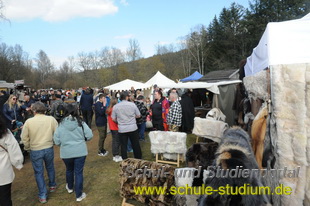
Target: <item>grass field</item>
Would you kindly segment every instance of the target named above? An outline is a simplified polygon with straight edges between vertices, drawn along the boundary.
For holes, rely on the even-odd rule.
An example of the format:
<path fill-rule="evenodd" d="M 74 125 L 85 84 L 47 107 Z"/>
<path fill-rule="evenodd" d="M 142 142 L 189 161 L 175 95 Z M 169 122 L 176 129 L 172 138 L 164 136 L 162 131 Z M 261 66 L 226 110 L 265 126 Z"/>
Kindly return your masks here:
<path fill-rule="evenodd" d="M 79 205 L 102 206 L 117 206 L 121 205 L 122 198 L 120 196 L 119 192 L 120 188 L 119 179 L 119 163 L 115 163 L 112 159 L 113 158 L 111 148 L 111 135 L 109 133 L 105 142 L 105 147 L 109 152 L 108 156 L 104 157 L 97 156 L 98 133 L 96 127 L 93 127 L 94 138 L 88 143 L 88 151 L 89 153 L 86 159 L 84 170 L 84 191 L 88 196 L 81 202 L 76 202 L 74 193 L 68 194 L 65 188 L 66 181 L 65 180 L 65 167 L 63 162 L 59 156 L 59 146 L 54 146 L 55 156 L 54 161 L 55 165 L 57 189 L 55 193 L 49 193 L 48 202 L 44 205 L 49 206 L 58 206 L 63 205 L 70 206 Z M 29 206 L 42 205 L 42 204 L 38 202 L 38 191 L 34 176 L 34 174 L 29 157 L 27 157 L 23 169 L 20 171 L 15 170 L 16 176 L 12 186 L 12 195 L 13 205 L 20 206 Z M 140 143 L 144 160 L 154 161 L 155 160 L 150 151 L 150 144 L 147 132 L 146 137 L 147 141 Z M 194 135 L 188 135 L 187 140 L 187 145 L 190 146 L 195 140 Z M 138 205 L 144 205 L 136 201 L 130 201 L 131 204 Z M 129 157 L 133 157 L 133 153 L 129 153 Z"/>

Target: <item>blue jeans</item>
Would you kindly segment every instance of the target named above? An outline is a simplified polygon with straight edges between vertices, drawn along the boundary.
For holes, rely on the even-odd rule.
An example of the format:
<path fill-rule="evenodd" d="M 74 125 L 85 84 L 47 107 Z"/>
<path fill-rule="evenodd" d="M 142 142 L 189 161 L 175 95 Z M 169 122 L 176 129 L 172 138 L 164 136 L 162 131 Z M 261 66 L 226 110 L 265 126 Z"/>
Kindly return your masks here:
<path fill-rule="evenodd" d="M 127 150 L 127 152 L 131 152 L 133 149 L 132 150 L 132 145 L 130 139 L 128 139 Z"/>
<path fill-rule="evenodd" d="M 140 124 L 137 124 L 138 127 L 139 137 L 140 140 L 145 140 L 145 139 L 144 135 L 146 127 L 146 122 L 144 122 Z"/>
<path fill-rule="evenodd" d="M 74 181 L 75 183 L 75 190 L 76 198 L 80 197 L 82 195 L 83 189 L 83 170 L 85 162 L 86 156 L 81 156 L 83 157 L 80 157 L 64 159 L 63 160 L 66 166 L 66 180 L 69 189 L 73 189 Z"/>
<path fill-rule="evenodd" d="M 45 149 L 36 151 L 30 151 L 30 157 L 31 159 L 36 181 L 39 191 L 39 198 L 43 199 L 47 198 L 47 190 L 44 178 L 44 167 L 43 162 L 44 162 L 49 180 L 49 187 L 55 187 L 56 185 L 55 179 L 54 158 L 54 152 L 53 147 Z"/>

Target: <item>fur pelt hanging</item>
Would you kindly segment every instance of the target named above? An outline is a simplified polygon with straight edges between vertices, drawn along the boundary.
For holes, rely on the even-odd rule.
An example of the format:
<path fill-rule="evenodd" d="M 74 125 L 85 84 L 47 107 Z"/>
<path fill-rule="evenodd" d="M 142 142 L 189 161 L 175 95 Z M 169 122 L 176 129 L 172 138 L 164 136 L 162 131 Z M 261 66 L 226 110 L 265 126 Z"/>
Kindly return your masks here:
<path fill-rule="evenodd" d="M 266 132 L 267 124 L 268 110 L 267 106 L 263 106 L 260 110 L 258 114 L 256 116 L 252 124 L 251 136 L 252 140 L 252 146 L 255 157 L 256 160 L 260 169 L 262 169 L 262 163 L 264 148 L 264 141 Z"/>
<path fill-rule="evenodd" d="M 255 159 L 250 142 L 249 136 L 245 131 L 238 127 L 230 129 L 226 130 L 223 136 L 215 155 L 214 168 L 215 174 L 218 169 L 226 170 L 236 169 L 237 166 L 242 166 L 243 169 L 259 169 Z M 211 195 L 205 195 L 200 197 L 199 202 L 199 206 L 228 205 L 233 205 L 256 206 L 265 205 L 269 203 L 265 195 L 221 195 L 215 192 Z M 219 177 L 216 175 L 213 177 L 208 176 L 206 179 L 205 186 L 210 186 L 214 189 L 219 190 L 220 187 L 225 187 L 227 184 L 232 187 L 240 187 L 245 184 L 249 184 L 249 186 L 256 187 L 263 186 L 260 176 L 256 176 L 246 178 L 244 177 Z"/>

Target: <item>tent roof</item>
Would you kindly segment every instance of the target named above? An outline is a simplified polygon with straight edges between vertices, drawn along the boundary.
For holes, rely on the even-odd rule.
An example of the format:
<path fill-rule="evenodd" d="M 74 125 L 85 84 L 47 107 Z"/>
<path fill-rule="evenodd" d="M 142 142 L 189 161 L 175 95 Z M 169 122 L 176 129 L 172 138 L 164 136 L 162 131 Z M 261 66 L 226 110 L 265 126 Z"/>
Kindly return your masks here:
<path fill-rule="evenodd" d="M 310 63 L 310 54 L 309 50 L 310 46 L 310 13 L 304 17 L 300 19 L 280 22 L 274 22 L 268 23 L 264 33 L 259 42 L 256 48 L 253 49 L 251 56 L 247 58 L 247 62 L 245 66 L 245 75 L 248 76 L 253 75 L 258 72 L 272 65 L 287 64 L 306 63 Z"/>
<path fill-rule="evenodd" d="M 199 79 L 204 76 L 197 71 L 196 70 L 193 74 L 185 78 L 180 80 L 181 82 L 194 81 Z"/>
<path fill-rule="evenodd" d="M 8 83 L 5 81 L 0 81 L 0 88 L 5 88 L 14 89 L 15 88 L 15 84 L 13 83 Z"/>
<path fill-rule="evenodd" d="M 217 81 L 232 80 L 232 78 L 239 70 L 237 69 L 233 69 L 235 70 L 220 70 L 212 71 L 208 73 L 198 80 L 201 81 L 213 82 Z"/>
<path fill-rule="evenodd" d="M 146 82 L 146 84 L 153 86 L 153 85 L 157 84 L 158 87 L 164 88 L 166 84 L 172 84 L 176 83 L 172 80 L 168 78 L 160 72 L 158 71 L 153 77 Z"/>
<path fill-rule="evenodd" d="M 143 83 L 128 79 L 127 79 L 120 82 L 104 87 L 106 89 L 108 89 L 112 91 L 123 90 L 130 90 L 132 86 L 133 87 L 136 89 L 146 89 L 151 87 L 152 86 L 144 83 Z"/>
<path fill-rule="evenodd" d="M 167 83 L 166 87 L 167 86 L 166 88 L 176 88 L 193 89 L 204 88 L 216 94 L 219 94 L 219 91 L 218 86 L 233 84 L 236 84 L 242 82 L 241 80 L 234 80 L 230 81 L 223 81 L 210 83 L 204 82 L 190 82 L 182 83 L 182 82 L 170 84 L 169 86 Z"/>

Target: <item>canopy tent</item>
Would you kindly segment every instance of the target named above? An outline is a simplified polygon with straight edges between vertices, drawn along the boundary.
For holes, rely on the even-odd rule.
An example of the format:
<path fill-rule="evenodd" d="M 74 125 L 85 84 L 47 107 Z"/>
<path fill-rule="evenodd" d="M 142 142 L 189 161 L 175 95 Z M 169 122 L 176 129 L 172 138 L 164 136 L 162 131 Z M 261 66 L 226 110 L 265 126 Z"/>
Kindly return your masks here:
<path fill-rule="evenodd" d="M 168 78 L 160 72 L 158 71 L 153 77 L 146 82 L 147 85 L 151 85 L 152 86 L 156 84 L 158 87 L 163 88 L 167 88 L 166 85 L 168 84 L 172 84 L 176 83 L 172 80 Z"/>
<path fill-rule="evenodd" d="M 247 62 L 245 66 L 245 75 L 249 76 L 253 75 L 262 70 L 272 65 L 289 64 L 304 63 L 308 63 L 310 59 L 310 54 L 309 50 L 310 46 L 310 13 L 304 17 L 300 19 L 281 22 L 274 22 L 268 23 L 267 27 L 256 48 L 253 49 L 251 56 L 247 58 Z"/>
<path fill-rule="evenodd" d="M 110 91 L 114 91 L 121 90 L 119 91 L 126 90 L 130 90 L 132 86 L 135 89 L 147 89 L 151 87 L 151 85 L 135 81 L 128 79 L 127 79 L 120 82 L 104 87 L 104 89 L 109 89 Z"/>
<path fill-rule="evenodd" d="M 15 88 L 15 84 L 13 83 L 8 83 L 5 81 L 0 81 L 0 88 L 5 89 L 14 89 Z"/>
<path fill-rule="evenodd" d="M 254 98 L 264 97 L 268 107 L 267 108 L 270 113 L 267 118 L 267 132 L 265 133 L 264 148 L 263 154 L 268 154 L 269 157 L 264 160 L 267 170 L 287 168 L 299 167 L 301 171 L 297 178 L 292 178 L 285 176 L 267 176 L 266 181 L 266 185 L 273 189 L 279 184 L 288 185 L 292 188 L 291 193 L 289 197 L 281 196 L 270 196 L 274 205 L 310 205 L 310 166 L 310 130 L 306 128 L 310 128 L 310 91 L 309 87 L 310 83 L 310 55 L 309 51 L 310 45 L 310 13 L 301 19 L 274 23 L 269 23 L 258 45 L 253 51 L 252 55 L 248 58 L 245 67 L 245 76 L 244 80 L 246 88 Z M 261 71 L 268 67 L 268 71 Z M 261 84 L 265 82 L 265 86 Z"/>
<path fill-rule="evenodd" d="M 193 74 L 185 78 L 180 80 L 182 82 L 194 81 L 199 80 L 202 76 L 203 78 L 203 75 L 196 71 L 193 73 Z"/>
<path fill-rule="evenodd" d="M 180 83 L 166 84 L 166 88 L 173 88 L 190 89 L 195 89 L 204 88 L 210 91 L 215 94 L 219 94 L 219 90 L 218 86 L 233 84 L 236 84 L 242 82 L 239 80 L 234 80 L 232 81 L 225 81 L 209 83 L 205 82 L 188 82 L 184 83 L 178 82 Z"/>

